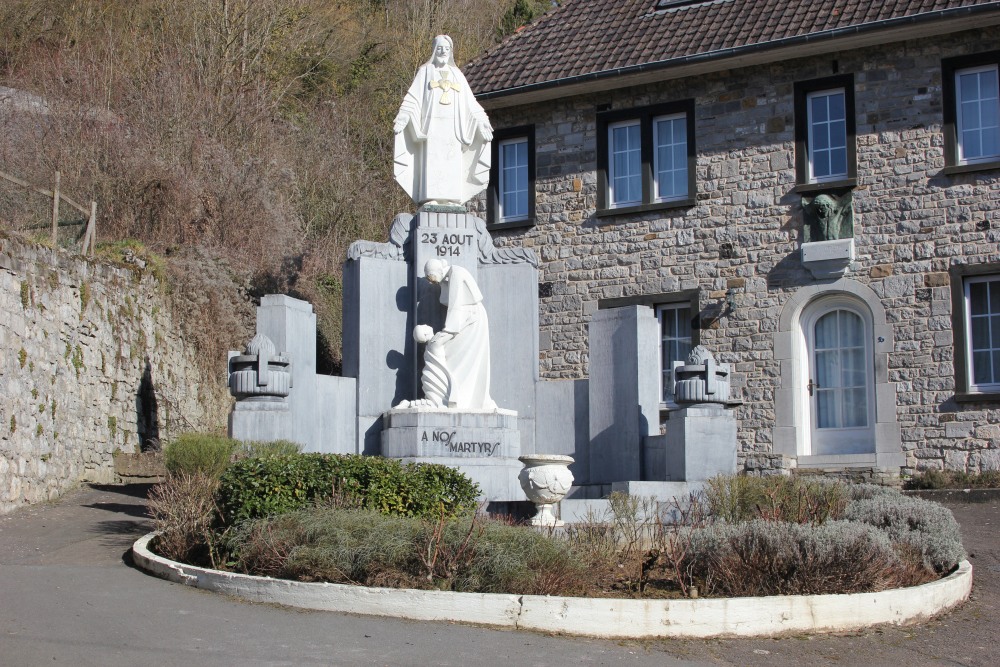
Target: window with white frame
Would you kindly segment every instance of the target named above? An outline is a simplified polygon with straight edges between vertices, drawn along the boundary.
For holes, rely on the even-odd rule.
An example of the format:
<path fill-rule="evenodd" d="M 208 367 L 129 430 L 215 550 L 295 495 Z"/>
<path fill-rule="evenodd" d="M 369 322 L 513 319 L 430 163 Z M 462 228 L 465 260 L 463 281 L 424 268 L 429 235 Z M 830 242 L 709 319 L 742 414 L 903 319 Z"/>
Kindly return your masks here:
<path fill-rule="evenodd" d="M 856 128 L 853 74 L 842 74 L 820 79 L 794 83 L 795 107 L 795 136 L 796 180 L 800 191 L 814 190 L 820 187 L 854 187 L 856 179 Z"/>
<path fill-rule="evenodd" d="M 535 216 L 535 138 L 534 125 L 495 129 L 492 145 L 492 162 L 487 194 L 487 220 L 489 229 L 500 229 L 506 227 L 520 227 L 533 225 Z"/>
<path fill-rule="evenodd" d="M 672 398 L 673 392 L 673 362 L 686 360 L 692 348 L 692 311 L 690 302 L 659 305 L 656 310 L 660 326 L 661 345 L 660 350 L 660 365 L 662 373 L 662 400 L 666 401 Z"/>
<path fill-rule="evenodd" d="M 498 205 L 498 222 L 508 222 L 525 220 L 528 216 L 529 202 L 528 183 L 528 137 L 517 137 L 501 141 L 499 145 L 499 155 L 500 163 L 498 167 L 499 180 Z"/>
<path fill-rule="evenodd" d="M 847 178 L 847 138 L 845 92 L 842 88 L 807 93 L 809 181 L 820 182 Z"/>
<path fill-rule="evenodd" d="M 957 148 L 957 160 L 960 165 L 995 160 L 1000 158 L 1000 96 L 998 92 L 998 69 L 996 64 L 957 70 L 954 75 Z"/>
<path fill-rule="evenodd" d="M 618 214 L 624 211 L 643 210 L 690 205 L 694 203 L 696 190 L 694 178 L 694 100 L 685 101 L 642 108 L 600 112 L 598 116 L 598 215 Z"/>
<path fill-rule="evenodd" d="M 659 201 L 667 201 L 686 198 L 688 194 L 687 120 L 685 114 L 674 114 L 669 116 L 653 118 L 654 161 L 654 200 Z"/>
<path fill-rule="evenodd" d="M 608 126 L 609 163 L 608 167 L 609 199 L 611 207 L 620 207 L 640 204 L 642 200 L 641 123 L 636 120 L 624 122 L 614 123 Z"/>
<path fill-rule="evenodd" d="M 1000 275 L 985 275 L 965 278 L 965 351 L 966 369 L 970 391 L 995 392 L 1000 390 Z"/>

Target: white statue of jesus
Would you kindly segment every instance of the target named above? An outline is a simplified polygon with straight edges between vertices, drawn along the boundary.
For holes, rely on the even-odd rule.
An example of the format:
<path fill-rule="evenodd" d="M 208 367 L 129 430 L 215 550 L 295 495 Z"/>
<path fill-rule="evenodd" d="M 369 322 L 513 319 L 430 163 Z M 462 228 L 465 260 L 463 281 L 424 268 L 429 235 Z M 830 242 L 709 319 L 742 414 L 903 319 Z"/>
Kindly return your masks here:
<path fill-rule="evenodd" d="M 449 36 L 440 35 L 434 38 L 432 57 L 418 71 L 402 103 L 393 127 L 395 135 L 394 174 L 396 180 L 417 204 L 461 205 L 483 190 L 488 183 L 491 157 L 492 128 L 485 112 L 474 96 L 453 58 L 453 42 Z"/>

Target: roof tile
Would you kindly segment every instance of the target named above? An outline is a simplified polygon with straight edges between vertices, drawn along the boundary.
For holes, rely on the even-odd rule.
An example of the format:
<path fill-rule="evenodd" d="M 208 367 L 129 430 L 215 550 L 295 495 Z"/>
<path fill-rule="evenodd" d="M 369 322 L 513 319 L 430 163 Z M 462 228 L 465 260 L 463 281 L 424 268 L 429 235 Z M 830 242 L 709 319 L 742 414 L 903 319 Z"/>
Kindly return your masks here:
<path fill-rule="evenodd" d="M 978 6 L 1000 10 L 999 0 L 885 0 L 879 3 L 868 0 L 711 0 L 655 11 L 656 0 L 564 0 L 563 3 L 463 68 L 470 85 L 482 95 L 652 63 L 657 63 L 818 33 L 908 17 L 934 18 L 930 13 Z"/>

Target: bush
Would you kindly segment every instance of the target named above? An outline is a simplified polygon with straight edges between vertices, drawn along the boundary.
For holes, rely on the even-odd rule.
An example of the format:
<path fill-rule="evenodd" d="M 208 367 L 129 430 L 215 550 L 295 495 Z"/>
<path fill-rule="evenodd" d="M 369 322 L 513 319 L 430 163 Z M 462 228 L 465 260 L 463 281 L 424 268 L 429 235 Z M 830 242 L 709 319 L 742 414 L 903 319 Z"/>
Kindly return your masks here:
<path fill-rule="evenodd" d="M 953 471 L 929 469 L 909 479 L 906 484 L 906 489 L 923 490 L 973 488 L 1000 488 L 1000 471 L 992 470 L 972 474 L 958 471 Z"/>
<path fill-rule="evenodd" d="M 457 569 L 451 588 L 462 591 L 524 594 L 529 595 L 570 595 L 587 589 L 588 574 L 565 540 L 545 535 L 534 530 L 490 520 L 483 523 L 481 533 L 474 539 L 468 565 Z M 468 519 L 452 524 L 449 538 L 453 546 L 464 533 Z"/>
<path fill-rule="evenodd" d="M 147 507 L 154 521 L 155 528 L 159 533 L 155 541 L 155 548 L 158 553 L 172 560 L 186 562 L 209 562 L 214 568 L 215 562 L 213 526 L 218 517 L 218 509 L 213 496 L 219 484 L 217 478 L 198 472 L 191 474 L 181 471 L 169 476 L 166 481 L 153 487 L 149 495 Z"/>
<path fill-rule="evenodd" d="M 287 456 L 297 454 L 301 452 L 301 445 L 287 440 L 276 440 L 274 441 L 246 441 L 240 442 L 236 454 L 237 458 L 251 458 L 267 456 Z"/>
<path fill-rule="evenodd" d="M 936 503 L 897 493 L 852 501 L 847 507 L 843 517 L 847 520 L 864 523 L 882 530 L 894 542 L 912 547 L 919 556 L 924 567 L 939 574 L 952 571 L 966 556 L 961 543 L 960 528 L 950 510 Z"/>
<path fill-rule="evenodd" d="M 708 481 L 704 490 L 705 498 L 710 514 L 716 519 L 733 523 L 758 519 L 799 523 L 821 523 L 829 519 L 839 518 L 848 501 L 847 484 L 830 480 L 774 476 L 762 477 L 740 476 L 718 476 Z"/>
<path fill-rule="evenodd" d="M 387 514 L 419 516 L 457 515 L 475 510 L 479 487 L 456 469 L 436 464 L 404 464 L 394 459 L 351 455 L 297 454 L 245 459 L 232 464 L 221 478 L 219 497 L 224 519 L 228 524 L 279 514 L 301 508 L 310 503 L 338 496 L 357 498 L 366 507 Z"/>
<path fill-rule="evenodd" d="M 828 521 L 821 525 L 757 520 L 737 524 L 721 523 L 689 530 L 689 546 L 678 571 L 688 573 L 690 585 L 696 585 L 707 594 L 734 596 L 754 596 L 860 592 L 883 590 L 902 580 L 910 581 L 909 573 L 887 536 L 872 526 L 840 521 Z"/>
<path fill-rule="evenodd" d="M 400 586 L 447 589 L 461 591 L 536 594 L 560 593 L 579 585 L 585 574 L 572 556 L 567 543 L 531 530 L 510 526 L 494 520 L 471 517 L 431 520 L 400 516 L 387 516 L 371 509 L 335 509 L 315 507 L 236 526 L 228 541 L 237 570 L 295 579 L 375 586 Z"/>
<path fill-rule="evenodd" d="M 217 435 L 201 433 L 184 433 L 165 446 L 164 453 L 164 463 L 169 475 L 185 474 L 190 475 L 202 474 L 215 478 L 219 478 L 230 462 L 239 445 L 238 441 Z"/>

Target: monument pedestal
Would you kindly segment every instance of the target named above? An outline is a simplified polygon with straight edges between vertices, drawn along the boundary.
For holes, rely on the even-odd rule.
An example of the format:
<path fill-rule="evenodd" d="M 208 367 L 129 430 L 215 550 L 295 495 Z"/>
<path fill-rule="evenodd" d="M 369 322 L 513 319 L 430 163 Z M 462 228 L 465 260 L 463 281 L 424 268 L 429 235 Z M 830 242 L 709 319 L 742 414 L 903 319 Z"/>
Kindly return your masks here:
<path fill-rule="evenodd" d="M 517 412 L 509 410 L 467 410 L 421 408 L 393 408 L 383 414 L 382 455 L 410 462 L 436 463 L 456 467 L 480 485 L 483 499 L 493 502 L 523 501 L 525 498 L 517 477 L 523 465 L 517 460 L 520 455 L 520 436 L 517 426 Z"/>
<path fill-rule="evenodd" d="M 671 413 L 666 424 L 665 445 L 664 455 L 667 481 L 703 481 L 721 474 L 734 475 L 737 468 L 737 425 L 731 411 L 718 404 L 695 404 Z"/>

